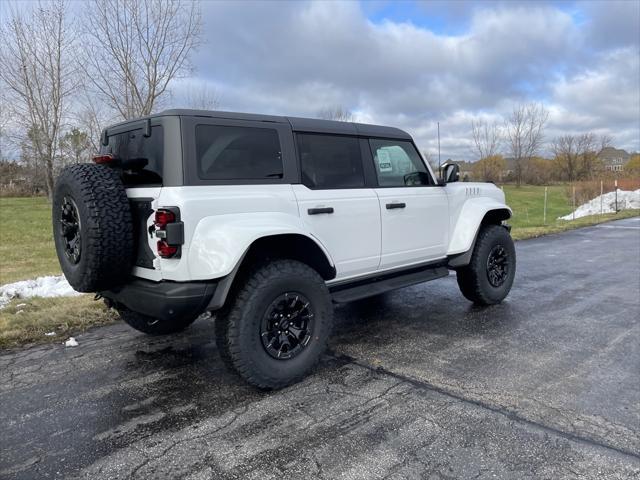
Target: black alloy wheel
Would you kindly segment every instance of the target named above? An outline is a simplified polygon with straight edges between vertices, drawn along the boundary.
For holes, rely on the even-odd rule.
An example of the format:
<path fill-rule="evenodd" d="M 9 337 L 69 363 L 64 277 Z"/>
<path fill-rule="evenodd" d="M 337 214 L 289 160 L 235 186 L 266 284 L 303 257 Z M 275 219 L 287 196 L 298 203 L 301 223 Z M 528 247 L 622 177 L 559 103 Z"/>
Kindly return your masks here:
<path fill-rule="evenodd" d="M 300 293 L 288 292 L 277 297 L 268 307 L 261 322 L 260 332 L 262 344 L 266 351 L 271 357 L 281 360 L 289 360 L 299 355 L 307 346 L 312 338 L 314 327 L 314 313 L 309 300 Z"/>
<path fill-rule="evenodd" d="M 77 205 L 72 198 L 65 196 L 61 206 L 61 212 L 59 221 L 61 234 L 64 242 L 64 251 L 66 256 L 71 263 L 75 265 L 80 261 L 82 251 L 81 244 L 81 226 L 80 217 Z"/>
<path fill-rule="evenodd" d="M 463 295 L 477 305 L 493 305 L 501 302 L 509 293 L 514 281 L 516 270 L 516 253 L 514 243 L 507 229 L 500 225 L 488 224 L 480 228 L 469 264 L 457 270 L 457 282 Z"/>
<path fill-rule="evenodd" d="M 508 254 L 505 248 L 501 245 L 495 245 L 492 249 L 487 259 L 487 277 L 490 283 L 494 287 L 499 287 L 507 280 L 509 273 L 509 269 Z"/>
<path fill-rule="evenodd" d="M 298 382 L 316 366 L 326 348 L 333 321 L 333 304 L 325 281 L 318 272 L 308 265 L 292 259 L 273 259 L 256 265 L 247 272 L 226 305 L 215 316 L 216 343 L 223 361 L 249 383 L 261 389 L 277 389 Z"/>

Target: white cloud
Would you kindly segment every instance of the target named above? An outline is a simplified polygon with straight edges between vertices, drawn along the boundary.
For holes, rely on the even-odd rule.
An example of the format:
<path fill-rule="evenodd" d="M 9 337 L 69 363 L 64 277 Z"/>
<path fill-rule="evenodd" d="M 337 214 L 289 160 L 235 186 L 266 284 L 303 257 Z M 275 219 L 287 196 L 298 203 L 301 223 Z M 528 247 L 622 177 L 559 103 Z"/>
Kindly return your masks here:
<path fill-rule="evenodd" d="M 552 101 L 553 108 L 549 128 L 556 133 L 576 133 L 588 131 L 611 135 L 618 145 L 636 151 L 640 150 L 640 52 L 636 46 L 603 53 L 594 65 L 572 77 L 560 79 L 553 87 Z"/>
<path fill-rule="evenodd" d="M 548 135 L 585 128 L 611 134 L 619 146 L 640 150 L 639 140 L 632 133 L 638 129 L 638 38 L 629 45 L 629 35 L 614 33 L 616 18 L 629 10 L 623 5 L 612 9 L 623 13 L 576 21 L 576 12 L 563 11 L 552 4 L 526 3 L 476 4 L 465 12 L 466 31 L 455 35 L 438 34 L 418 24 L 390 19 L 371 22 L 357 2 L 329 2 L 235 3 L 205 2 L 204 9 L 206 44 L 195 58 L 199 76 L 214 84 L 224 109 L 268 113 L 313 116 L 322 108 L 339 104 L 358 113 L 359 119 L 402 127 L 414 134 L 424 150 L 434 151 L 436 122 L 441 123 L 443 153 L 459 158 L 470 158 L 470 123 L 474 115 L 498 116 L 507 112 L 517 101 L 545 101 L 552 114 Z M 611 32 L 616 38 L 615 47 L 593 47 L 602 44 L 595 32 Z M 583 16 L 596 11 L 590 3 L 588 8 L 575 7 Z"/>

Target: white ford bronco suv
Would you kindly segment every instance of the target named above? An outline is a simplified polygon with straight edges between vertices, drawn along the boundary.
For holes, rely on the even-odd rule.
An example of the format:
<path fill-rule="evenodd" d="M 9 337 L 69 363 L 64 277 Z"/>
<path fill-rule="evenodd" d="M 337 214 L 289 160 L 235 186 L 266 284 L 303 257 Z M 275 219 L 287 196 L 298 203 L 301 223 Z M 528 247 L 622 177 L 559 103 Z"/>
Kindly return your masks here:
<path fill-rule="evenodd" d="M 448 275 L 454 269 L 462 295 L 471 301 L 488 306 L 506 298 L 515 276 L 515 248 L 505 221 L 512 215 L 501 190 L 491 183 L 459 183 L 457 164 L 444 165 L 441 178 L 435 176 L 408 134 L 396 128 L 334 121 L 213 111 L 172 110 L 112 126 L 102 132 L 101 151 L 92 164 L 66 166 L 57 179 L 53 203 L 53 231 L 58 258 L 66 278 L 77 291 L 98 293 L 131 327 L 149 334 L 168 334 L 183 330 L 204 312 L 214 312 L 217 344 L 224 360 L 249 383 L 261 388 L 280 388 L 299 380 L 313 368 L 324 350 L 332 328 L 333 302 L 347 302 Z"/>

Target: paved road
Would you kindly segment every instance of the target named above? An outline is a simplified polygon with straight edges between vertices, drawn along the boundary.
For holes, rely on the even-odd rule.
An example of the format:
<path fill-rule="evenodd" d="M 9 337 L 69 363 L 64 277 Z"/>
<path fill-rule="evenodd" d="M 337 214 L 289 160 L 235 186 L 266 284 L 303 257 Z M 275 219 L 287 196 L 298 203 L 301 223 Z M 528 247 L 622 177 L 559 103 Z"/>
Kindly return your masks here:
<path fill-rule="evenodd" d="M 474 308 L 459 295 L 454 276 L 337 308 L 337 328 L 330 350 L 317 372 L 302 383 L 279 392 L 263 393 L 252 389 L 224 370 L 212 339 L 212 321 L 200 320 L 187 333 L 167 339 L 151 339 L 118 324 L 79 336 L 80 347 L 46 346 L 0 355 L 0 477 L 5 478 L 304 478 L 347 479 L 400 478 L 640 478 L 640 219 L 636 218 L 518 243 L 519 268 L 513 292 L 504 304 L 486 309 Z"/>

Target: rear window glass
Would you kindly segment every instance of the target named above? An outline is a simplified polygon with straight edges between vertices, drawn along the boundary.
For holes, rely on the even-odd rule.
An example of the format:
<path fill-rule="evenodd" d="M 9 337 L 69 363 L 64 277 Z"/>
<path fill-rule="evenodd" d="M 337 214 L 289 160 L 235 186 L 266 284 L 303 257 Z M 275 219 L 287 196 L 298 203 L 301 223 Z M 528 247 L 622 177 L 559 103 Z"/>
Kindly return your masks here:
<path fill-rule="evenodd" d="M 196 153 L 199 177 L 204 180 L 241 180 L 278 179 L 283 177 L 283 169 L 282 156 L 278 133 L 275 129 L 247 127 L 203 125 L 198 125 L 195 132 L 196 142 Z"/>
<path fill-rule="evenodd" d="M 359 140 L 354 137 L 320 134 L 297 134 L 303 184 L 312 189 L 360 188 L 365 184 Z"/>
<path fill-rule="evenodd" d="M 144 137 L 142 128 L 109 136 L 106 150 L 122 161 L 123 165 L 129 165 L 134 167 L 124 170 L 123 181 L 126 185 L 149 184 L 162 184 L 163 150 L 164 139 L 162 126 L 152 126 L 150 136 Z"/>

